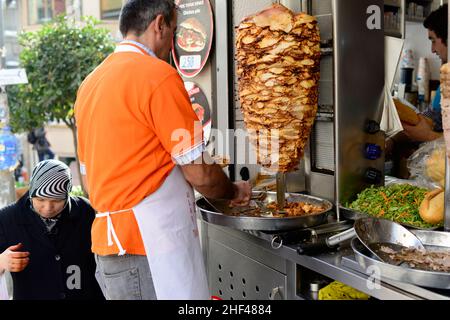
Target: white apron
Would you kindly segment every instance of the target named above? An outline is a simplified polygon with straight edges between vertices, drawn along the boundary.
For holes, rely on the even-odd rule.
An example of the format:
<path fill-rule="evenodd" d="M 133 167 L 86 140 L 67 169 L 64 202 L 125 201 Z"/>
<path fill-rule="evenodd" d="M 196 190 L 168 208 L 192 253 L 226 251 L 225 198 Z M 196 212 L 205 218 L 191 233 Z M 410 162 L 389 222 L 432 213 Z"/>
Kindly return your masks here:
<path fill-rule="evenodd" d="M 176 166 L 164 182 L 160 188 L 131 209 L 135 216 L 140 232 L 146 253 L 156 294 L 158 300 L 205 300 L 210 298 L 205 268 L 199 238 L 195 209 L 194 195 L 192 187 L 185 180 L 180 168 Z M 112 222 L 111 215 L 119 214 L 131 211 L 128 209 L 118 211 L 96 214 L 97 218 L 107 217 L 108 245 L 112 246 L 114 241 L 119 249 L 119 256 L 126 254 L 126 250 L 122 247 Z"/>
<path fill-rule="evenodd" d="M 9 294 L 7 286 L 6 272 L 2 272 L 4 273 L 0 274 L 0 300 L 9 300 Z"/>
<path fill-rule="evenodd" d="M 133 208 L 143 241 L 151 271 L 156 294 L 159 300 L 197 300 L 210 299 L 204 262 L 200 244 L 195 208 L 195 200 L 192 187 L 185 180 L 180 168 L 176 166 L 159 189 Z"/>

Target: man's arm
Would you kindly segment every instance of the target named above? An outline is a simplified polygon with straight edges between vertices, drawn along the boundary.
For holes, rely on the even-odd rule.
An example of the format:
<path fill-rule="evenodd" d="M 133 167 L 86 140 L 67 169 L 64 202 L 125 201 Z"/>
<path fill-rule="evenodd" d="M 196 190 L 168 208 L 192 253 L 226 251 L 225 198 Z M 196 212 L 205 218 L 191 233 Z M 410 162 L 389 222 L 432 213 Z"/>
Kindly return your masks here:
<path fill-rule="evenodd" d="M 235 205 L 246 205 L 250 199 L 251 195 L 251 187 L 249 183 L 244 181 L 233 183 L 226 175 L 220 165 L 212 163 L 206 160 L 199 164 L 194 163 L 181 166 L 182 171 L 185 178 L 195 189 L 206 197 L 214 199 L 225 199 L 232 200 Z M 210 159 L 206 153 L 202 156 Z"/>
<path fill-rule="evenodd" d="M 434 131 L 429 121 L 427 121 L 426 117 L 422 115 L 419 115 L 420 121 L 416 126 L 412 126 L 402 123 L 404 130 L 406 136 L 413 141 L 424 142 L 432 141 L 441 137 L 442 134 Z"/>

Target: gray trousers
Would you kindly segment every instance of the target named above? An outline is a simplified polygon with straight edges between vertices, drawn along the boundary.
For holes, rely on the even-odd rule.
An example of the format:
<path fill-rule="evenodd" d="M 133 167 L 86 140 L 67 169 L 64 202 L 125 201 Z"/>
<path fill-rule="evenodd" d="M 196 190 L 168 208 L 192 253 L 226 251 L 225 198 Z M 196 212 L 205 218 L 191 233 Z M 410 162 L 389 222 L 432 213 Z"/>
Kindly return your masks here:
<path fill-rule="evenodd" d="M 104 295 L 107 300 L 157 300 L 150 269 L 146 256 L 132 255 L 127 255 L 121 256 L 113 255 L 103 256 L 95 255 L 95 260 L 97 265 L 96 272 L 96 278 Z"/>

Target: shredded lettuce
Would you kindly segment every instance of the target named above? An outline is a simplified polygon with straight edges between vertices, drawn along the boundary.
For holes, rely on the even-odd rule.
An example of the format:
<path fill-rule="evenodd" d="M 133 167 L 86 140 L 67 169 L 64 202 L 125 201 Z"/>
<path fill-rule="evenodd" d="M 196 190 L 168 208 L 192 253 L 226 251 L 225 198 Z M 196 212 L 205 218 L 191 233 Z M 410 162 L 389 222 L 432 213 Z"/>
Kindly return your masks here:
<path fill-rule="evenodd" d="M 419 213 L 419 208 L 422 201 L 428 191 L 427 189 L 414 186 L 407 184 L 397 184 L 386 187 L 370 187 L 358 194 L 357 199 L 348 206 L 349 208 L 380 218 L 388 219 L 400 223 L 420 228 L 429 228 L 438 227 L 440 224 L 430 224 L 423 221 Z"/>

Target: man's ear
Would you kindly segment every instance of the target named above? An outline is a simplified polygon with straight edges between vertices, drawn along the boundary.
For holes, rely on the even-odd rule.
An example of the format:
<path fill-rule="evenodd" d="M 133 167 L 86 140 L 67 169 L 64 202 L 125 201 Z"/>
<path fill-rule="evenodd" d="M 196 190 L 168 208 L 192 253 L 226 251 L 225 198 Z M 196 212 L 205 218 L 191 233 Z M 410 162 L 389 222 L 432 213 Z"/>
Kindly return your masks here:
<path fill-rule="evenodd" d="M 165 23 L 164 16 L 160 14 L 160 15 L 157 16 L 154 21 L 155 22 L 154 25 L 155 33 L 161 36 L 165 26 Z"/>

